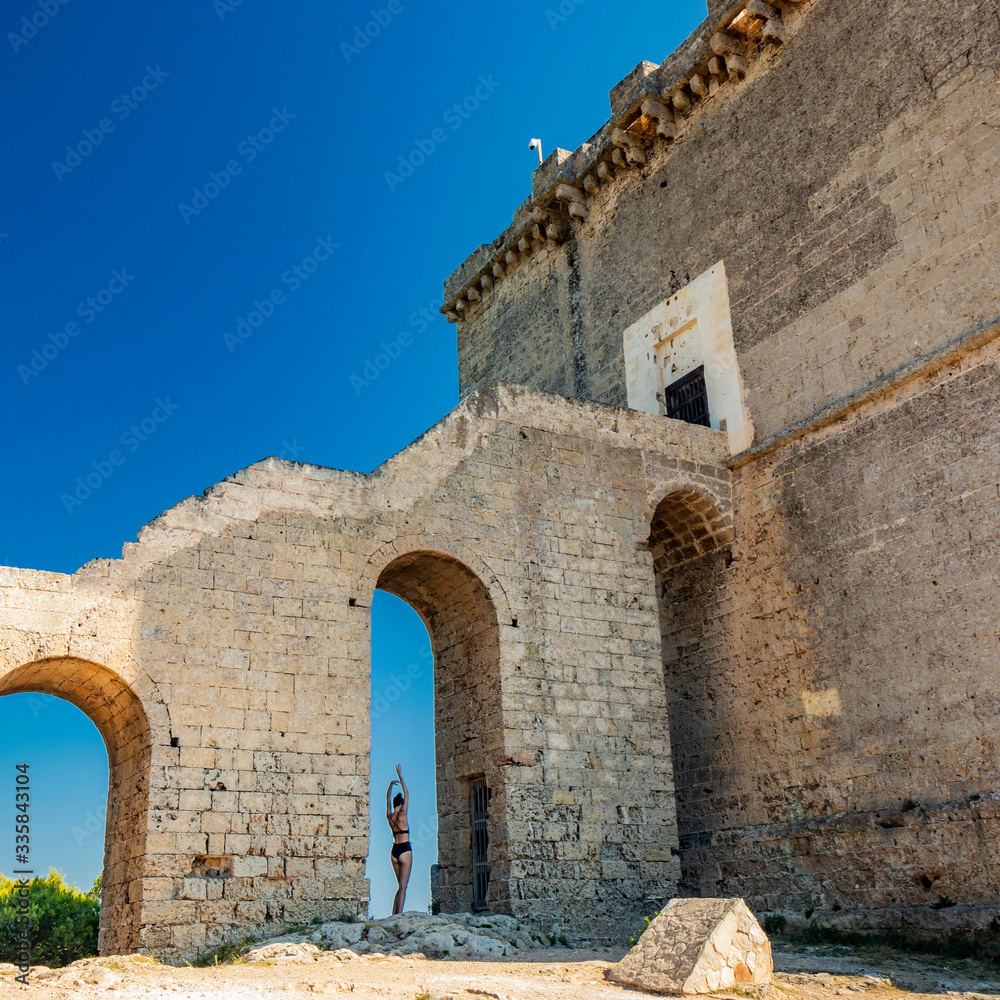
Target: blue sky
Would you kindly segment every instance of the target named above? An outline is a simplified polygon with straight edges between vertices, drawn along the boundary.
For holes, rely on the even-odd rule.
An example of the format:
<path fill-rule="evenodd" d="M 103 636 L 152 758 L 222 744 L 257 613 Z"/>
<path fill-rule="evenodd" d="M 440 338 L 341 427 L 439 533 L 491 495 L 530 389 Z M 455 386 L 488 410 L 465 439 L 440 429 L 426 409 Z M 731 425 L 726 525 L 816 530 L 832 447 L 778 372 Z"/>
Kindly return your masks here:
<path fill-rule="evenodd" d="M 16 0 L 0 15 L 0 85 L 7 96 L 0 163 L 0 418 L 6 445 L 7 488 L 0 494 L 0 564 L 70 572 L 94 557 L 117 557 L 141 526 L 171 505 L 269 454 L 358 471 L 370 471 L 443 416 L 458 400 L 454 328 L 436 315 L 443 280 L 477 245 L 499 234 L 530 190 L 529 138 L 572 149 L 608 118 L 607 91 L 643 58 L 661 62 L 705 16 L 704 0 L 634 1 L 626 11 L 609 0 L 513 0 L 500 6 L 403 0 L 347 3 L 186 0 L 137 4 L 114 0 Z M 107 760 L 96 729 L 64 703 L 29 709 L 26 695 L 0 699 L 0 763 L 30 752 L 46 785 L 35 812 L 40 854 L 84 886 L 100 869 L 100 836 L 77 843 L 71 831 L 106 795 Z M 419 697 L 374 719 L 375 831 L 383 826 L 381 802 L 393 757 L 412 761 L 422 801 L 433 802 L 430 668 Z M 394 665 L 416 662 L 426 635 L 412 613 L 387 596 L 375 606 L 373 693 L 388 685 Z M 426 864 L 418 859 L 410 902 L 426 906 Z M 371 367 L 384 344 L 397 356 L 385 370 Z M 0 803 L 0 829 L 10 820 Z"/>

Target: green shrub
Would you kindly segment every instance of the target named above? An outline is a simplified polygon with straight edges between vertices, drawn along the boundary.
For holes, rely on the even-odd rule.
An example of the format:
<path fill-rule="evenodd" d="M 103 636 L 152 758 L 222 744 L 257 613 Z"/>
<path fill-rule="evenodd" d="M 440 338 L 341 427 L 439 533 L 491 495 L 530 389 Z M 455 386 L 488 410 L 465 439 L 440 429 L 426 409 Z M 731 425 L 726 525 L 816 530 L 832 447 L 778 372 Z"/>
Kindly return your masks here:
<path fill-rule="evenodd" d="M 644 916 L 644 926 L 642 930 L 639 934 L 639 938 L 648 929 L 653 919 L 657 917 L 660 911 L 654 911 L 652 916 Z M 637 943 L 638 939 L 634 935 L 629 937 L 629 948 L 634 947 Z"/>
<path fill-rule="evenodd" d="M 46 878 L 37 877 L 29 881 L 29 908 L 31 951 L 31 963 L 59 967 L 81 958 L 98 955 L 98 926 L 102 876 L 98 876 L 90 892 L 82 893 L 75 886 L 68 886 L 60 872 L 52 868 Z M 0 961 L 18 963 L 17 894 L 14 889 L 16 882 L 0 874 Z"/>

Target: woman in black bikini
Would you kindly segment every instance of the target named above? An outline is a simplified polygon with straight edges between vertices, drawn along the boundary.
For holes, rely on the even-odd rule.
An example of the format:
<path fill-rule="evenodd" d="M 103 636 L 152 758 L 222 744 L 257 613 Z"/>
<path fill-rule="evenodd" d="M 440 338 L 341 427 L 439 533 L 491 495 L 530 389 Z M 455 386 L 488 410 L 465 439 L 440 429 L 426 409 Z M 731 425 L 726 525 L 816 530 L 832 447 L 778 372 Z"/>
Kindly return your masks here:
<path fill-rule="evenodd" d="M 406 890 L 412 863 L 412 851 L 408 836 L 409 832 L 407 819 L 408 793 L 407 787 L 402 777 L 400 765 L 396 765 L 396 771 L 402 791 L 390 802 L 393 787 L 398 781 L 390 781 L 386 797 L 386 817 L 394 838 L 394 844 L 391 851 L 391 861 L 398 884 L 398 889 L 395 895 L 392 911 L 393 915 L 403 912 Z"/>

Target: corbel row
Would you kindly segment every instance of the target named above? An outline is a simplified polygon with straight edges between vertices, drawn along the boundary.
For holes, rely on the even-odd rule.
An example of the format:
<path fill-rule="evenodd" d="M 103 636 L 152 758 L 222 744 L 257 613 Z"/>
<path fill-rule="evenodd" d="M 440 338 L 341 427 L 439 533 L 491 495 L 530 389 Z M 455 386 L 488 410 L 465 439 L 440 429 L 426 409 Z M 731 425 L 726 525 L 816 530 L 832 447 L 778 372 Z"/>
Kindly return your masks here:
<path fill-rule="evenodd" d="M 625 116 L 611 131 L 609 154 L 590 166 L 580 178 L 560 180 L 545 201 L 532 208 L 530 225 L 515 239 L 498 248 L 498 256 L 468 284 L 461 294 L 441 309 L 450 323 L 466 316 L 498 283 L 525 258 L 551 241 L 558 242 L 566 237 L 572 219 L 583 225 L 589 216 L 588 197 L 591 203 L 624 172 L 647 164 L 647 153 L 657 138 L 669 145 L 676 141 L 696 104 L 715 95 L 724 84 L 741 82 L 749 75 L 751 60 L 759 51 L 760 44 L 781 45 L 787 38 L 782 12 L 799 7 L 805 0 L 751 0 L 723 30 L 716 31 L 709 40 L 711 55 L 667 91 L 644 98 L 637 111 Z"/>

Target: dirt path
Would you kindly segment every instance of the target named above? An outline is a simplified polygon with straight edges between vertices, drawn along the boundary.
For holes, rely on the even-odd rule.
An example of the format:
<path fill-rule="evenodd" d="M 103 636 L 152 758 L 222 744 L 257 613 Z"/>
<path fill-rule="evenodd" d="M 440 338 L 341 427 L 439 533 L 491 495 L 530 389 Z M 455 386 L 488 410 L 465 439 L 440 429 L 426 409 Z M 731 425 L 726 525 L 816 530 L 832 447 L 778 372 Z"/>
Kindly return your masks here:
<path fill-rule="evenodd" d="M 242 964 L 200 969 L 171 967 L 115 958 L 97 960 L 99 967 L 113 971 L 117 982 L 107 987 L 84 985 L 66 987 L 42 982 L 25 987 L 14 982 L 12 974 L 0 975 L 0 998 L 102 997 L 108 1000 L 134 1000 L 163 997 L 181 1000 L 260 1000 L 279 997 L 291 1000 L 327 995 L 357 998 L 456 1000 L 529 1000 L 620 1000 L 651 995 L 611 984 L 605 980 L 602 972 L 622 955 L 621 951 L 591 952 L 554 948 L 497 961 L 428 961 L 411 957 L 383 958 L 371 956 L 343 962 L 330 953 L 309 964 Z M 844 948 L 775 950 L 776 992 L 764 989 L 765 1000 L 826 1000 L 863 993 L 865 1000 L 901 1000 L 906 995 L 951 993 L 977 1000 L 991 1000 L 1000 994 L 1000 971 L 966 962 L 954 963 L 890 953 L 863 954 Z M 746 1000 L 747 995 L 719 994 L 732 1000 Z"/>

